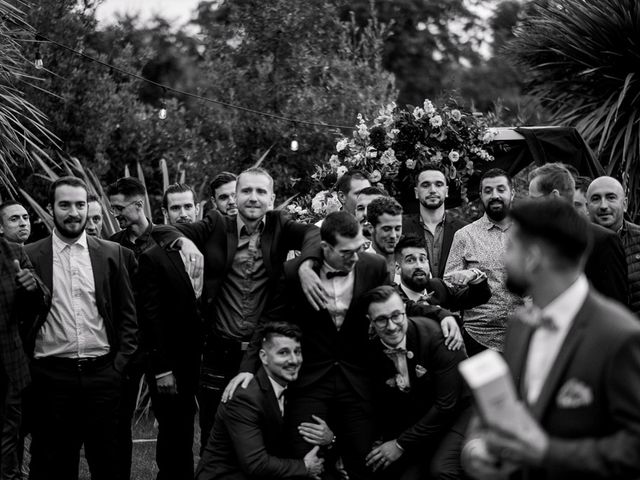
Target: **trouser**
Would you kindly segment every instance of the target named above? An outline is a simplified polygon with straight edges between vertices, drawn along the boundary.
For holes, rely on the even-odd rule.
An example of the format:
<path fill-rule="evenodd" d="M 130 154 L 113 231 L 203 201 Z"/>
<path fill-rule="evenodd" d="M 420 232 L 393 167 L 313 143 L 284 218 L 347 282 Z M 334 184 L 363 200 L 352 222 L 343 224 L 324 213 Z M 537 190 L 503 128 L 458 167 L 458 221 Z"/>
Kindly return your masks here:
<path fill-rule="evenodd" d="M 4 424 L 1 431 L 0 442 L 0 480 L 21 480 L 21 438 L 22 396 L 20 390 L 9 384 L 5 398 L 5 409 Z"/>
<path fill-rule="evenodd" d="M 80 450 L 83 444 L 92 480 L 110 480 L 119 479 L 116 421 L 121 392 L 121 375 L 114 369 L 111 355 L 106 355 L 89 361 L 59 358 L 50 358 L 34 360 L 31 365 L 34 397 L 34 418 L 32 434 L 30 480 L 77 480 L 80 455 Z"/>
<path fill-rule="evenodd" d="M 177 376 L 177 394 L 158 393 L 154 375 L 148 375 L 147 380 L 149 385 L 153 410 L 158 424 L 158 434 L 156 448 L 156 461 L 159 471 L 156 480 L 175 480 L 192 479 L 194 475 L 193 443 L 194 435 L 194 421 L 196 408 L 195 397 L 195 385 L 188 385 Z"/>
<path fill-rule="evenodd" d="M 199 408 L 199 423 L 201 431 L 200 450 L 201 456 L 207 443 L 215 419 L 215 415 L 224 390 L 229 381 L 238 374 L 242 358 L 248 346 L 248 342 L 224 340 L 210 336 L 205 345 L 202 360 L 200 383 L 197 396 Z"/>
<path fill-rule="evenodd" d="M 463 340 L 467 354 L 470 357 L 477 354 L 487 350 L 487 348 L 475 340 L 463 327 L 462 330 Z"/>
<path fill-rule="evenodd" d="M 122 390 L 121 395 L 121 402 L 117 417 L 117 433 L 118 439 L 120 478 L 123 480 L 129 480 L 131 474 L 132 452 L 133 445 L 132 438 L 132 422 L 134 414 L 136 410 L 140 388 L 140 383 L 145 373 L 146 365 L 142 355 L 136 355 L 129 363 L 126 368 L 121 385 Z"/>
<path fill-rule="evenodd" d="M 310 386 L 302 389 L 291 388 L 285 413 L 286 426 L 291 448 L 291 455 L 295 458 L 302 458 L 314 447 L 305 441 L 298 432 L 298 425 L 303 422 L 315 422 L 311 415 L 315 415 L 325 420 L 336 436 L 336 453 L 342 460 L 350 480 L 371 478 L 371 471 L 365 464 L 365 458 L 373 446 L 376 432 L 374 424 L 373 407 L 369 401 L 358 394 L 338 367 L 334 367 L 328 374 Z"/>

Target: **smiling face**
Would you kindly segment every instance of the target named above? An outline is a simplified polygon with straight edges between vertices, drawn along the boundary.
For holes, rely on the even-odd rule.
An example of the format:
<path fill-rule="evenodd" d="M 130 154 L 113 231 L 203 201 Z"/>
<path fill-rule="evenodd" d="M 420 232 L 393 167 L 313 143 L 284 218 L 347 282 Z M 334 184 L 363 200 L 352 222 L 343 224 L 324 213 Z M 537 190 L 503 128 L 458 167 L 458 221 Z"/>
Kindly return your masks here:
<path fill-rule="evenodd" d="M 0 232 L 6 240 L 16 243 L 23 244 L 29 237 L 31 229 L 29 214 L 22 205 L 15 204 L 7 206 L 3 209 L 0 220 Z"/>
<path fill-rule="evenodd" d="M 237 180 L 237 193 L 236 198 L 237 202 L 238 214 L 243 220 L 254 221 L 261 219 L 266 213 L 274 202 L 273 186 L 270 178 L 263 174 L 250 172 L 252 173 L 242 173 Z"/>
<path fill-rule="evenodd" d="M 360 227 L 358 234 L 353 238 L 348 237 L 336 234 L 336 244 L 332 246 L 327 241 L 321 241 L 321 245 L 323 252 L 323 258 L 331 267 L 341 271 L 349 272 L 354 268 L 359 258 L 359 254 L 364 251 L 367 242 L 363 235 Z"/>
<path fill-rule="evenodd" d="M 87 192 L 84 188 L 70 185 L 60 185 L 55 189 L 54 204 L 49 206 L 49 210 L 53 217 L 55 227 L 60 236 L 68 240 L 74 240 L 80 236 L 84 230 L 87 219 Z"/>
<path fill-rule="evenodd" d="M 508 180 L 505 176 L 484 178 L 481 183 L 480 194 L 482 203 L 489 218 L 494 221 L 499 222 L 507 216 L 513 199 L 513 193 Z"/>
<path fill-rule="evenodd" d="M 419 201 L 420 205 L 429 210 L 435 210 L 441 207 L 444 203 L 448 195 L 448 188 L 444 174 L 437 170 L 427 170 L 420 173 L 417 180 L 417 185 L 415 188 L 415 196 Z"/>
<path fill-rule="evenodd" d="M 369 305 L 368 312 L 369 319 L 377 335 L 384 343 L 390 347 L 397 347 L 405 337 L 408 326 L 405 310 L 405 306 L 399 295 L 394 293 L 393 295 L 383 302 L 374 302 Z"/>
<path fill-rule="evenodd" d="M 378 217 L 378 222 L 373 229 L 372 239 L 376 250 L 381 253 L 389 255 L 394 253 L 395 248 L 402 235 L 402 215 L 392 215 L 385 213 Z"/>
<path fill-rule="evenodd" d="M 621 228 L 624 220 L 624 213 L 627 207 L 627 202 L 622 185 L 616 180 L 610 177 L 601 177 L 594 180 L 588 188 L 587 197 L 587 207 L 592 221 L 606 228 L 617 231 Z"/>
<path fill-rule="evenodd" d="M 259 352 L 260 359 L 268 374 L 275 381 L 284 386 L 297 379 L 302 362 L 302 351 L 300 342 L 295 339 L 280 335 L 273 335 L 268 341 L 264 342 L 263 346 Z"/>

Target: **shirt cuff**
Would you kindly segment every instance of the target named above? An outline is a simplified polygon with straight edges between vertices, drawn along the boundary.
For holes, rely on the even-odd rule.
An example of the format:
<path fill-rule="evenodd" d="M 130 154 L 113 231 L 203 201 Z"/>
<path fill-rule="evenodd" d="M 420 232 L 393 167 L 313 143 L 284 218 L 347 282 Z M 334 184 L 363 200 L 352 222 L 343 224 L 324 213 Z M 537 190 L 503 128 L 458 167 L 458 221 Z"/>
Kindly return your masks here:
<path fill-rule="evenodd" d="M 173 372 L 172 371 L 168 371 L 166 372 L 165 372 L 158 374 L 155 375 L 155 379 L 158 380 L 162 378 L 166 377 L 173 374 Z"/>

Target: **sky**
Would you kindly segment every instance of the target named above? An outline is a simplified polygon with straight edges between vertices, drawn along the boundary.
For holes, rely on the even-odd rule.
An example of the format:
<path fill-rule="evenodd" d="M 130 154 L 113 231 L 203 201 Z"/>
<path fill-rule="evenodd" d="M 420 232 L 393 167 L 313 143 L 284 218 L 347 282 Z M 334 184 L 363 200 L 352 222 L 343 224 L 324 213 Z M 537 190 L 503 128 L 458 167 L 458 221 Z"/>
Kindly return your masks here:
<path fill-rule="evenodd" d="M 97 17 L 100 23 L 105 24 L 112 23 L 115 19 L 117 14 L 140 14 L 141 20 L 145 21 L 150 18 L 155 14 L 159 14 L 164 17 L 177 23 L 183 24 L 187 22 L 198 4 L 199 0 L 105 0 L 97 9 Z"/>

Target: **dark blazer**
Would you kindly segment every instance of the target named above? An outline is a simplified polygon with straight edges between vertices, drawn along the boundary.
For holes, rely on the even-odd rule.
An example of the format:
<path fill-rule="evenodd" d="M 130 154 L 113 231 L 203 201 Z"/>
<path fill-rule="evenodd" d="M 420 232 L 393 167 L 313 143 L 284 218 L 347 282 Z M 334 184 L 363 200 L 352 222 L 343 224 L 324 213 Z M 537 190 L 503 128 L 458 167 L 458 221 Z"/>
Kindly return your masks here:
<path fill-rule="evenodd" d="M 261 322 L 272 320 L 286 320 L 299 326 L 303 333 L 303 352 L 304 360 L 299 377 L 295 384 L 295 388 L 303 388 L 314 384 L 331 371 L 334 366 L 338 366 L 359 395 L 366 399 L 370 399 L 370 371 L 364 353 L 367 347 L 369 334 L 369 322 L 359 300 L 364 293 L 378 286 L 390 283 L 385 261 L 380 255 L 361 253 L 356 265 L 352 300 L 340 330 L 336 328 L 330 315 L 327 310 L 317 311 L 313 309 L 302 292 L 297 272 L 301 259 L 295 259 L 286 263 L 284 269 L 284 277 L 279 284 L 278 291 L 266 309 Z M 257 367 L 257 353 L 259 349 L 259 338 L 256 334 L 239 371 L 254 371 Z"/>
<path fill-rule="evenodd" d="M 267 480 L 285 478 L 301 478 L 306 476 L 306 468 L 303 459 L 289 459 L 284 457 L 287 445 L 283 430 L 283 421 L 276 397 L 265 370 L 262 366 L 245 389 L 239 388 L 230 401 L 219 406 L 209 440 L 204 450 L 195 475 L 196 480 L 212 480 L 216 479 L 243 480 L 259 478 Z"/>
<path fill-rule="evenodd" d="M 461 288 L 452 288 L 446 285 L 443 280 L 437 278 L 433 278 L 428 281 L 426 289 L 429 295 L 429 299 L 428 303 L 433 306 L 439 306 L 443 308 L 445 312 L 454 311 L 459 311 L 471 308 L 487 302 L 491 297 L 491 291 L 486 279 L 476 284 L 470 284 Z M 411 316 L 422 316 L 417 308 L 419 304 L 410 300 L 399 285 L 398 290 L 403 300 L 407 306 L 407 313 Z"/>
<path fill-rule="evenodd" d="M 444 344 L 444 338 L 439 327 L 428 319 L 418 317 L 409 319 L 406 337 L 407 360 L 411 389 L 405 393 L 391 383 L 397 373 L 393 361 L 384 352 L 385 348 L 378 337 L 372 339 L 369 346 L 370 368 L 375 375 L 375 393 L 374 397 L 381 429 L 385 440 L 394 439 L 407 451 L 418 452 L 437 442 L 440 436 L 448 430 L 458 418 L 470 405 L 470 396 L 458 371 L 458 364 L 467 358 L 465 350 L 449 351 Z"/>
<path fill-rule="evenodd" d="M 196 297 L 178 250 L 166 250 L 155 244 L 140 255 L 138 270 L 135 280 L 141 343 L 141 349 L 146 353 L 150 371 L 153 375 L 172 371 L 176 377 L 179 389 L 183 389 L 185 385 L 189 385 L 189 391 L 195 391 L 197 384 L 199 367 L 203 341 L 203 327 Z"/>
<path fill-rule="evenodd" d="M 629 305 L 629 298 L 628 275 L 625 251 L 618 235 L 614 232 L 595 224 L 590 224 L 592 243 L 592 249 L 587 259 L 585 267 L 585 274 L 595 289 L 602 294 L 616 300 L 625 305 Z"/>
<path fill-rule="evenodd" d="M 435 277 L 442 278 L 444 274 L 447 261 L 454 235 L 456 231 L 469 224 L 463 220 L 456 218 L 451 215 L 446 215 L 444 224 L 443 237 L 443 241 L 438 272 L 431 272 Z M 403 235 L 414 235 L 424 237 L 424 228 L 421 222 L 420 215 L 418 212 L 417 214 L 411 214 L 403 215 L 403 220 L 402 231 Z"/>
<path fill-rule="evenodd" d="M 137 321 L 135 305 L 128 268 L 132 268 L 130 254 L 119 244 L 87 235 L 88 248 L 94 277 L 97 309 L 104 321 L 111 352 L 115 354 L 114 367 L 121 372 L 137 348 Z M 53 268 L 52 236 L 47 237 L 24 247 L 36 271 L 48 289 L 52 290 Z M 27 331 L 25 347 L 29 355 L 33 354 L 37 333 L 46 320 L 46 315 L 42 315 Z"/>
<path fill-rule="evenodd" d="M 586 480 L 600 478 L 623 478 L 636 479 L 640 476 L 640 390 L 638 381 L 640 369 L 640 326 L 631 313 L 592 290 L 573 322 L 536 403 L 530 406 L 531 412 L 550 436 L 549 452 L 541 469 L 528 469 L 525 473 L 532 480 Z M 532 327 L 514 317 L 507 332 L 504 355 L 513 375 L 517 387 L 522 392 L 529 344 L 533 331 Z M 583 403 L 573 407 L 561 404 L 562 398 L 567 396 L 566 390 L 573 385 L 574 393 L 578 388 L 582 393 Z"/>
<path fill-rule="evenodd" d="M 30 380 L 28 361 L 23 348 L 20 336 L 20 325 L 34 322 L 38 315 L 43 313 L 50 300 L 50 293 L 38 278 L 38 287 L 34 292 L 29 292 L 20 287 L 16 282 L 16 272 L 13 260 L 19 260 L 21 268 L 34 270 L 23 248 L 0 237 L 0 369 L 6 376 L 8 381 L 19 391 L 25 388 Z M 0 405 L 4 405 L 4 399 L 0 399 Z"/>
<path fill-rule="evenodd" d="M 237 221 L 236 216 L 225 216 L 212 209 L 202 221 L 189 224 L 176 225 L 177 229 L 196 244 L 205 257 L 203 298 L 205 319 L 211 317 L 218 291 L 232 265 L 238 242 Z M 265 226 L 261 238 L 264 265 L 269 276 L 271 286 L 275 285 L 282 272 L 282 266 L 290 250 L 301 250 L 301 259 L 319 258 L 321 254 L 319 229 L 313 225 L 309 225 L 292 221 L 281 211 L 268 211 L 265 217 Z M 162 246 L 166 245 L 168 241 L 162 241 Z"/>

